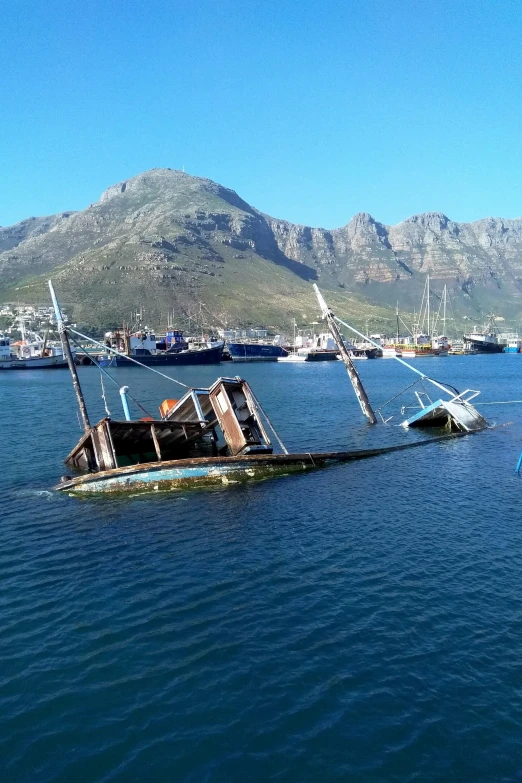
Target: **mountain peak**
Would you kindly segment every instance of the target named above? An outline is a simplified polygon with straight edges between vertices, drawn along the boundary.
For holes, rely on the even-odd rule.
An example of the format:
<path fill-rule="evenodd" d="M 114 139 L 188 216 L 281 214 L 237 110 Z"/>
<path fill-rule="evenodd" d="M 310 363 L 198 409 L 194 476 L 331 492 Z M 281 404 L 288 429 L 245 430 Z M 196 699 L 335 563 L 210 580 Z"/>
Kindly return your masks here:
<path fill-rule="evenodd" d="M 198 183 L 209 183 L 212 181 L 202 179 L 188 174 L 183 171 L 167 168 L 153 168 L 110 186 L 101 195 L 100 201 L 105 202 L 121 194 L 152 189 L 163 189 L 166 187 L 182 187 Z"/>
<path fill-rule="evenodd" d="M 403 221 L 403 223 L 417 224 L 429 228 L 435 228 L 439 230 L 447 227 L 447 226 L 451 221 L 444 213 L 437 211 L 431 212 L 421 213 L 410 217 Z"/>
<path fill-rule="evenodd" d="M 364 226 L 372 224 L 376 222 L 372 215 L 366 212 L 361 212 L 354 215 L 350 222 L 358 226 Z"/>
<path fill-rule="evenodd" d="M 252 213 L 252 207 L 238 196 L 236 192 L 217 183 L 210 179 L 196 176 L 180 170 L 165 168 L 153 168 L 111 186 L 101 194 L 100 203 L 105 203 L 116 198 L 135 198 L 143 202 L 155 200 L 159 198 L 170 203 L 174 209 L 183 209 L 192 206 L 203 209 L 207 207 L 219 209 L 218 199 L 237 209 Z"/>

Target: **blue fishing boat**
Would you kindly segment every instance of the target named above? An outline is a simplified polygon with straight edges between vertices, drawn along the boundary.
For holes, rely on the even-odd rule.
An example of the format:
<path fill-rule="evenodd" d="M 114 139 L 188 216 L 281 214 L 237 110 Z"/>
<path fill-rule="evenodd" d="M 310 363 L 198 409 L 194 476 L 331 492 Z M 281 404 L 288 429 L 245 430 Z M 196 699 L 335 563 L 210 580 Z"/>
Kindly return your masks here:
<path fill-rule="evenodd" d="M 276 361 L 280 357 L 288 356 L 288 353 L 282 346 L 263 342 L 246 341 L 244 342 L 228 342 L 227 347 L 233 361 L 251 362 L 254 361 Z"/>
<path fill-rule="evenodd" d="M 168 332 L 158 341 L 154 333 L 145 331 L 130 333 L 125 329 L 105 333 L 106 354 L 99 357 L 98 362 L 102 367 L 137 366 L 133 359 L 137 359 L 142 365 L 150 367 L 165 367 L 183 365 L 217 364 L 221 362 L 224 345 L 224 341 L 196 340 L 186 341 L 183 336 L 183 332 L 179 330 Z"/>

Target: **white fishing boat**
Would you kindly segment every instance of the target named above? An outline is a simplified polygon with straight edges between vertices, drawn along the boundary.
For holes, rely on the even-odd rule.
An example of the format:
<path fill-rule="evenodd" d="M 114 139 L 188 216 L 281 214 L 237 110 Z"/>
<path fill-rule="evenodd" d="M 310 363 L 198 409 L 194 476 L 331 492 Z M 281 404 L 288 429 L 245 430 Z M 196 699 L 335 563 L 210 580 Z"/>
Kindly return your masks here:
<path fill-rule="evenodd" d="M 401 346 L 397 344 L 392 344 L 390 345 L 386 345 L 382 346 L 382 358 L 396 358 L 401 356 L 402 354 Z"/>
<path fill-rule="evenodd" d="M 288 355 L 278 357 L 276 361 L 287 362 L 310 362 L 334 360 L 338 358 L 338 352 L 335 343 L 329 333 L 312 334 L 311 336 L 306 337 L 302 330 L 297 330 L 295 319 L 294 320 L 294 338 L 292 347 L 287 349 Z"/>
<path fill-rule="evenodd" d="M 369 358 L 365 351 L 361 351 L 357 352 L 353 351 L 349 351 L 348 354 L 351 360 L 366 360 Z M 339 354 L 338 353 L 337 358 L 338 360 L 343 361 L 343 357 Z"/>
<path fill-rule="evenodd" d="M 7 335 L 0 335 L 0 369 L 30 369 L 63 368 L 67 367 L 67 360 L 60 345 L 49 345 L 46 340 L 37 336 L 32 340 L 23 339 L 13 343 Z"/>

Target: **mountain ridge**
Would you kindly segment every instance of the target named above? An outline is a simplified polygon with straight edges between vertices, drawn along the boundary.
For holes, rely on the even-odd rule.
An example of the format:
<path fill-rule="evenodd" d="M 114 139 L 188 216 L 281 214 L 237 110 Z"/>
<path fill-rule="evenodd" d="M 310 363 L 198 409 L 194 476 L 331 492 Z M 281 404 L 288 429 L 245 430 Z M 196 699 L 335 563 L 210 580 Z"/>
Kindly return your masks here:
<path fill-rule="evenodd" d="M 287 324 L 291 314 L 317 313 L 309 281 L 316 281 L 359 322 L 364 315 L 390 321 L 396 300 L 408 310 L 418 306 L 427 273 L 438 295 L 445 284 L 460 315 L 478 319 L 491 310 L 512 319 L 522 315 L 522 218 L 486 218 L 462 224 L 437 211 L 415 214 L 394 225 L 384 225 L 367 212 L 356 213 L 344 226 L 331 229 L 318 228 L 271 217 L 248 204 L 235 191 L 209 179 L 170 169 L 153 169 L 109 186 L 98 200 L 84 210 L 25 220 L 0 230 L 0 298 L 43 298 L 46 275 L 52 274 L 80 319 L 119 320 L 144 300 L 153 318 L 173 307 L 186 316 L 199 305 L 218 322 Z"/>

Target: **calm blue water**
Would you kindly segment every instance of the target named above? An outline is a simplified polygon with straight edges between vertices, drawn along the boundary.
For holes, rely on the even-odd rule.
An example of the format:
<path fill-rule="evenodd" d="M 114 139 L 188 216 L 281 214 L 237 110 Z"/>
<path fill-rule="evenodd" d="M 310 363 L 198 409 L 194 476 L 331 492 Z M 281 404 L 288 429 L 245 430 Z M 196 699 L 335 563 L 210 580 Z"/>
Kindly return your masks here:
<path fill-rule="evenodd" d="M 43 782 L 142 781 L 345 781 L 367 783 L 407 781 L 517 781 L 522 778 L 522 556 L 521 481 L 513 472 L 522 443 L 522 405 L 484 407 L 489 420 L 513 425 L 461 439 L 304 475 L 226 489 L 117 499 L 77 500 L 48 492 L 63 472 L 62 460 L 80 435 L 68 372 L 7 372 L 0 374 L 1 444 L 3 476 L 0 536 L 0 779 Z M 361 418 L 341 363 L 317 365 L 222 366 L 223 374 L 240 371 L 252 384 L 289 449 L 308 450 L 360 448 L 424 437 L 392 426 L 368 427 Z M 460 387 L 482 388 L 481 401 L 522 399 L 522 355 L 418 360 L 417 366 Z M 414 379 L 392 360 L 358 364 L 374 404 L 382 402 Z M 113 373 L 152 409 L 165 397 L 177 396 L 173 385 L 140 369 L 120 369 Z M 103 414 L 98 370 L 84 367 L 79 371 L 95 418 Z M 180 368 L 176 377 L 195 385 L 209 385 L 218 372 L 212 368 Z M 109 409 L 120 417 L 117 387 L 107 388 Z"/>

